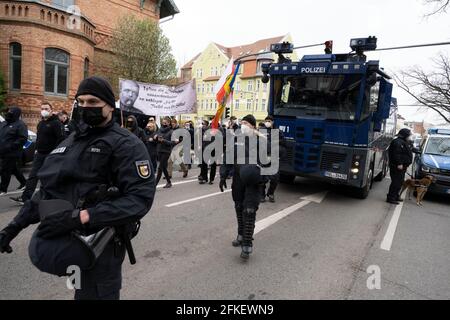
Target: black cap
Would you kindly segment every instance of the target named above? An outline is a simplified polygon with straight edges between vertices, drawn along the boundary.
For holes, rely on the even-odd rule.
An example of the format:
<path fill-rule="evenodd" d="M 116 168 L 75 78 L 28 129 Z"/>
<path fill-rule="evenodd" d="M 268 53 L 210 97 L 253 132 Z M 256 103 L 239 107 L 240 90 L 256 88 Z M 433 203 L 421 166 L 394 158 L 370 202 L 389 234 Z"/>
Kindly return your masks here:
<path fill-rule="evenodd" d="M 99 98 L 105 102 L 113 108 L 115 108 L 115 98 L 112 87 L 106 79 L 99 77 L 94 76 L 84 79 L 80 84 L 78 90 L 76 94 L 75 99 L 76 99 L 81 95 L 89 94 Z"/>
<path fill-rule="evenodd" d="M 254 116 L 250 114 L 242 118 L 242 121 L 246 121 L 252 125 L 252 126 L 256 127 L 256 120 Z"/>

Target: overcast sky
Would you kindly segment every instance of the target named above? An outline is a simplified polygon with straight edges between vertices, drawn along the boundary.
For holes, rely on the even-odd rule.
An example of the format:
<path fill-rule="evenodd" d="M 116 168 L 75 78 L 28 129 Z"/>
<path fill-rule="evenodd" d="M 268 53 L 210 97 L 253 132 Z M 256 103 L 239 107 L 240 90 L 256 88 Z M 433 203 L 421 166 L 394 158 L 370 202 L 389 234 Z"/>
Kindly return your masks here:
<path fill-rule="evenodd" d="M 319 43 L 328 40 L 334 40 L 334 53 L 349 53 L 349 43 L 351 38 L 373 35 L 378 36 L 378 48 L 415 44 L 450 41 L 450 13 L 424 18 L 424 14 L 433 9 L 424 5 L 422 0 L 249 0 L 174 0 L 181 12 L 174 19 L 161 24 L 164 33 L 170 40 L 174 55 L 179 65 L 183 65 L 198 53 L 204 50 L 210 42 L 216 42 L 225 46 L 235 46 L 290 33 L 296 46 Z M 431 59 L 442 53 L 449 55 L 450 46 L 368 53 L 369 59 L 378 60 L 388 73 L 393 73 L 406 68 L 418 66 L 429 70 L 432 66 Z M 419 112 L 413 107 L 400 107 L 400 113 L 410 120 L 422 120 L 425 116 L 428 121 L 436 122 L 433 112 Z M 394 96 L 398 97 L 400 106 L 416 103 L 397 87 L 394 90 Z M 298 55 L 323 53 L 323 47 L 300 50 Z"/>

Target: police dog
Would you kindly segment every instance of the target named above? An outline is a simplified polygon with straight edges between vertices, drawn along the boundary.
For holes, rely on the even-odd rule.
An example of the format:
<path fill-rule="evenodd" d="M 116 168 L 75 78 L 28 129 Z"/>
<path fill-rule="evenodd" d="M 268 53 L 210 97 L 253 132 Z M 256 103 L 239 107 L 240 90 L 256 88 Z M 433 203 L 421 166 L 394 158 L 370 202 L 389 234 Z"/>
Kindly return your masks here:
<path fill-rule="evenodd" d="M 411 193 L 416 190 L 416 203 L 418 206 L 422 206 L 422 201 L 427 191 L 429 186 L 436 181 L 435 177 L 430 175 L 426 175 L 425 177 L 419 180 L 420 179 L 408 179 L 403 183 L 402 188 L 400 192 L 400 197 L 407 188 L 408 199 L 411 200 Z"/>

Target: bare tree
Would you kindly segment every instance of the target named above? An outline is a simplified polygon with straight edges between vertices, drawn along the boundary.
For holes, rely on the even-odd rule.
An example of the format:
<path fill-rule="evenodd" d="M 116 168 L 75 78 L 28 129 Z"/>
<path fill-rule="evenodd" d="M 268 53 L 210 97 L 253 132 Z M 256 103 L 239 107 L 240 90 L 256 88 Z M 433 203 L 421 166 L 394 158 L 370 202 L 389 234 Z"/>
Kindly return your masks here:
<path fill-rule="evenodd" d="M 446 13 L 448 8 L 450 7 L 450 0 L 424 0 L 426 5 L 429 5 L 434 7 L 433 11 L 432 11 L 424 16 L 428 17 L 437 14 L 442 13 Z"/>
<path fill-rule="evenodd" d="M 420 104 L 437 112 L 446 122 L 450 123 L 450 61 L 448 57 L 442 54 L 438 58 L 433 59 L 435 66 L 435 71 L 427 73 L 419 67 L 413 68 L 407 71 L 403 71 L 398 75 L 394 76 L 398 86 L 406 92 Z"/>

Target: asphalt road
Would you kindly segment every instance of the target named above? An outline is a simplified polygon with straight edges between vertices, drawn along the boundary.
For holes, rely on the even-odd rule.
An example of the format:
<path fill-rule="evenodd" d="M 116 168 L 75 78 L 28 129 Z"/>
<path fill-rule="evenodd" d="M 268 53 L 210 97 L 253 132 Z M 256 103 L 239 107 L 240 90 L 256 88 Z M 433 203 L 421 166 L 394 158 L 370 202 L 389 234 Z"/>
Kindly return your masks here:
<path fill-rule="evenodd" d="M 239 258 L 240 250 L 231 246 L 236 230 L 234 208 L 230 193 L 218 194 L 218 185 L 199 185 L 196 180 L 199 170 L 192 170 L 187 179 L 181 179 L 181 173 L 175 173 L 175 186 L 169 190 L 158 188 L 154 205 L 143 221 L 140 233 L 133 242 L 138 263 L 132 267 L 126 259 L 124 264 L 122 299 L 244 299 L 450 299 L 450 214 L 448 198 L 427 197 L 423 207 L 417 207 L 414 201 L 407 201 L 399 208 L 384 202 L 389 180 L 375 184 L 367 200 L 355 199 L 344 189 L 298 178 L 294 185 L 281 185 L 276 193 L 277 203 L 262 203 L 257 215 L 259 232 L 255 236 L 254 253 L 247 263 Z M 0 299 L 72 299 L 74 293 L 66 288 L 66 278 L 59 278 L 41 273 L 29 261 L 27 250 L 33 227 L 19 234 L 13 243 L 14 254 L 0 256 Z M 0 226 L 4 227 L 20 208 L 12 203 L 7 195 L 0 198 Z M 380 282 L 378 287 L 376 275 L 373 270 L 380 271 Z M 13 177 L 12 190 L 17 184 Z"/>

